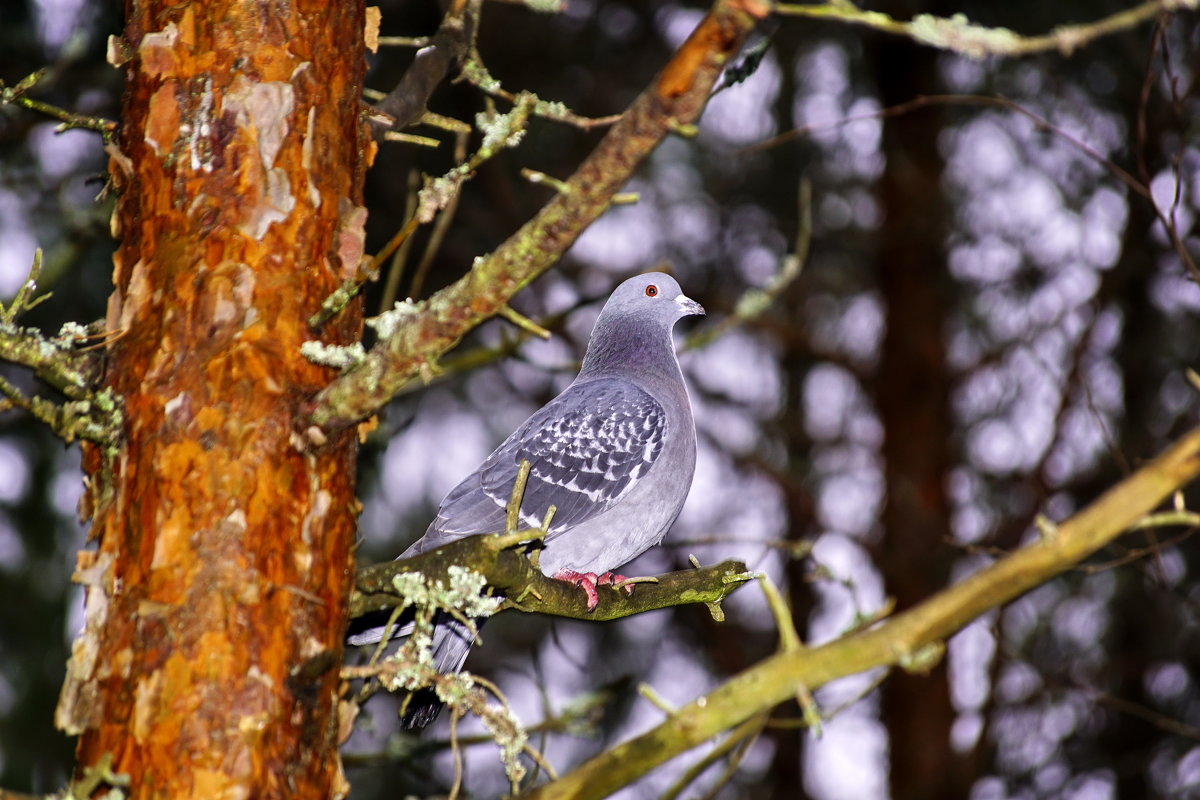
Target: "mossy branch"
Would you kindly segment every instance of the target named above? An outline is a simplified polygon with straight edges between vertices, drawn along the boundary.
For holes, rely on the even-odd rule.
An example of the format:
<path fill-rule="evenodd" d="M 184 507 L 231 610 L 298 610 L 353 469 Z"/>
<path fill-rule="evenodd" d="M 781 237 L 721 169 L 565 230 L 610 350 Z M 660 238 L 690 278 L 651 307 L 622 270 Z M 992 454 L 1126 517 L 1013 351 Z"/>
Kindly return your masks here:
<path fill-rule="evenodd" d="M 95 392 L 94 387 L 100 371 L 100 353 L 80 346 L 101 334 L 76 323 L 66 323 L 56 336 L 51 337 L 34 328 L 21 327 L 16 324 L 20 316 L 48 297 L 48 293 L 37 295 L 43 253 L 37 249 L 27 277 L 8 306 L 0 303 L 0 359 L 31 368 L 34 374 L 66 397 L 68 402 L 59 404 L 42 397 L 28 396 L 8 380 L 0 378 L 0 411 L 13 407 L 21 408 L 48 425 L 66 442 L 80 438 L 108 445 L 115 444 L 120 426 L 120 405 L 110 392 Z"/>
<path fill-rule="evenodd" d="M 370 566 L 359 571 L 350 602 L 350 617 L 399 606 L 404 600 L 393 586 L 393 576 L 403 573 L 419 572 L 429 580 L 447 580 L 450 566 L 466 567 L 485 576 L 488 584 L 508 597 L 504 607 L 526 612 L 594 621 L 607 621 L 662 608 L 695 603 L 718 604 L 740 585 L 754 578 L 743 563 L 731 560 L 712 566 L 674 572 L 659 576 L 656 583 L 639 583 L 632 593 L 611 587 L 598 587 L 600 601 L 592 611 L 587 610 L 586 594 L 577 586 L 545 576 L 518 547 L 531 539 L 530 530 L 513 534 L 486 534 L 468 537 L 411 558 Z"/>
<path fill-rule="evenodd" d="M 412 557 L 369 567 L 358 573 L 350 602 L 350 618 L 386 609 L 425 604 L 403 588 L 416 575 L 421 586 L 451 586 L 464 570 L 476 575 L 506 598 L 500 610 L 507 608 L 594 621 L 609 620 L 671 606 L 704 602 L 716 620 L 724 619 L 719 603 L 739 585 L 758 577 L 741 562 L 729 561 L 704 569 L 692 558 L 695 569 L 677 572 L 654 578 L 628 579 L 600 593 L 601 601 L 589 610 L 586 593 L 575 585 L 545 576 L 524 552 L 528 544 L 540 542 L 551 525 L 557 507 L 550 504 L 538 529 L 518 530 L 521 506 L 532 464 L 522 459 L 506 508 L 505 532 L 464 537 Z M 468 627 L 479 612 L 467 610 L 461 621 Z M 622 591 L 635 583 L 643 587 L 638 591 Z M 442 606 L 458 616 L 461 609 Z"/>
<path fill-rule="evenodd" d="M 907 37 L 918 43 L 954 52 L 969 58 L 982 59 L 991 56 L 1017 57 L 1056 50 L 1066 57 L 1099 37 L 1131 29 L 1164 13 L 1197 8 L 1197 0 L 1150 0 L 1089 23 L 1062 25 L 1046 34 L 1034 36 L 1024 36 L 1005 28 L 994 28 L 971 23 L 964 14 L 956 14 L 948 18 L 921 13 L 909 21 L 896 20 L 885 13 L 860 9 L 850 2 L 832 2 L 816 4 L 777 4 L 774 9 L 778 14 L 830 20 L 852 24 Z"/>
<path fill-rule="evenodd" d="M 653 83 L 631 105 L 567 182 L 570 192 L 557 192 L 536 216 L 488 256 L 478 257 L 466 276 L 419 304 L 392 336 L 379 340 L 361 363 L 335 380 L 314 399 L 311 422 L 327 434 L 344 428 L 375 412 L 423 370 L 428 373 L 438 358 L 459 342 L 468 331 L 506 308 L 514 295 L 546 270 L 569 248 L 581 233 L 610 206 L 612 198 L 664 137 L 697 120 L 721 71 L 759 19 L 768 14 L 769 4 L 756 0 L 718 0 Z"/>
<path fill-rule="evenodd" d="M 33 369 L 37 376 L 69 398 L 76 400 L 84 399 L 98 372 L 98 357 L 76 349 L 76 345 L 93 334 L 83 326 L 72 323 L 65 324 L 57 337 L 49 338 L 36 329 L 19 327 L 16 323 L 21 316 L 49 297 L 49 293 L 38 294 L 40 274 L 42 265 L 42 250 L 36 249 L 29 272 L 8 306 L 0 302 L 0 358 Z"/>
<path fill-rule="evenodd" d="M 1051 527 L 1046 536 L 878 626 L 817 647 L 783 652 L 756 664 L 685 707 L 648 732 L 600 754 L 554 782 L 519 796 L 528 800 L 584 799 L 605 797 L 668 760 L 794 696 L 798 686 L 816 688 L 835 679 L 885 666 L 927 667 L 926 656 L 940 653 L 945 640 L 987 611 L 997 608 L 1075 565 L 1139 523 L 1167 496 L 1200 476 L 1200 431 L 1198 427 L 1070 519 Z"/>
<path fill-rule="evenodd" d="M 28 367 L 43 381 L 72 400 L 86 399 L 99 373 L 99 353 L 80 350 L 78 346 L 95 335 L 83 326 L 72 324 L 63 327 L 56 336 L 48 337 L 37 329 L 21 327 L 0 322 L 0 359 Z"/>

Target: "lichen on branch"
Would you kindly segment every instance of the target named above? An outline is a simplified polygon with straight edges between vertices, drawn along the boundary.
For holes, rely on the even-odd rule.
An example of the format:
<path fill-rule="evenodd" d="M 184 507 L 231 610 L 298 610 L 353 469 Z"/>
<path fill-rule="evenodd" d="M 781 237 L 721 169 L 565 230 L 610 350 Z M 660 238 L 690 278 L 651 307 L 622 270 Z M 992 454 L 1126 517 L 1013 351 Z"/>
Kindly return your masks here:
<path fill-rule="evenodd" d="M 953 52 L 968 58 L 981 59 L 993 56 L 1015 57 L 1052 51 L 1068 56 L 1083 46 L 1100 37 L 1133 28 L 1162 14 L 1197 8 L 1197 0 L 1147 0 L 1140 4 L 1088 23 L 1062 25 L 1043 35 L 1025 36 L 1005 28 L 974 24 L 962 13 L 941 17 L 929 14 L 918 14 L 910 21 L 898 20 L 882 12 L 859 9 L 853 3 L 776 4 L 775 11 L 779 14 L 829 20 L 861 26 L 907 37 L 918 43 Z"/>
<path fill-rule="evenodd" d="M 442 580 L 449 584 L 453 570 L 465 568 L 484 576 L 488 586 L 507 596 L 503 608 L 584 620 L 607 621 L 653 610 L 685 604 L 718 604 L 734 590 L 754 577 L 741 562 L 729 560 L 716 565 L 659 575 L 654 583 L 638 583 L 632 593 L 613 588 L 600 587 L 600 601 L 594 610 L 588 610 L 586 596 L 577 586 L 545 576 L 520 549 L 532 539 L 530 530 L 515 534 L 483 534 L 464 538 L 413 557 L 371 566 L 359 571 L 350 602 L 350 617 L 356 617 L 404 604 L 408 599 L 393 583 L 395 576 L 407 573 L 419 573 L 429 580 Z"/>
<path fill-rule="evenodd" d="M 72 322 L 65 323 L 56 336 L 48 336 L 35 328 L 21 327 L 17 323 L 20 316 L 47 298 L 50 294 L 37 295 L 43 253 L 39 249 L 35 253 L 28 276 L 7 306 L 0 304 L 0 359 L 30 368 L 35 375 L 68 399 L 61 404 L 46 398 L 28 395 L 6 379 L 0 378 L 0 412 L 7 407 L 21 408 L 50 427 L 65 442 L 84 439 L 108 446 L 116 444 L 122 423 L 120 399 L 107 389 L 99 393 L 94 389 L 100 368 L 99 351 L 80 348 L 100 336 L 97 328 Z"/>

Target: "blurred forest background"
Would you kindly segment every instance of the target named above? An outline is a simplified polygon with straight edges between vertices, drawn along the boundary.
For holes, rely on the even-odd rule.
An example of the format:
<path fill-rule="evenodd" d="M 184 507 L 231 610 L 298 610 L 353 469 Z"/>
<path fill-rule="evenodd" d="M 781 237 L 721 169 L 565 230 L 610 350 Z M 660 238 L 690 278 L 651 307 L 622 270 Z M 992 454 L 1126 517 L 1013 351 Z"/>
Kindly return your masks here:
<path fill-rule="evenodd" d="M 665 267 L 710 311 L 699 331 L 725 320 L 749 291 L 770 285 L 798 240 L 809 247 L 804 270 L 761 315 L 682 356 L 697 412 L 701 452 L 693 492 L 668 541 L 624 571 L 644 575 L 735 556 L 770 575 L 788 598 L 807 641 L 828 641 L 892 598 L 904 609 L 1036 535 L 1035 515 L 1061 521 L 1199 421 L 1197 391 L 1185 373 L 1200 362 L 1196 216 L 1200 208 L 1200 17 L 1193 10 L 1099 39 L 1074 53 L 974 61 L 859 27 L 788 17 L 768 19 L 752 44 L 771 39 L 756 72 L 713 98 L 694 138 L 669 138 L 630 185 L 639 202 L 612 208 L 515 306 L 552 329 L 552 341 L 530 340 L 497 319 L 475 332 L 443 378 L 396 400 L 361 453 L 361 564 L 390 559 L 423 531 L 441 497 L 521 421 L 571 380 L 602 299 L 623 277 Z M 859 675 L 816 693 L 829 718 L 818 741 L 799 727 L 793 703 L 760 738 L 734 752 L 737 770 L 709 769 L 689 791 L 724 798 L 1159 798 L 1200 796 L 1200 551 L 1190 529 L 1132 533 L 1091 561 L 964 629 L 930 675 Z M 597 626 L 506 614 L 491 623 L 467 667 L 498 682 L 526 724 L 552 720 L 533 740 L 560 771 L 662 718 L 633 688 L 642 680 L 679 705 L 776 650 L 777 630 L 754 584 L 729 600 L 722 625 L 694 605 Z M 0 415 L 0 786 L 47 793 L 67 781 L 73 748 L 52 724 L 70 638 L 81 624 L 80 590 L 68 580 L 84 536 L 74 510 L 81 490 L 78 452 L 19 412 Z M 102 317 L 111 282 L 110 199 L 99 199 L 106 160 L 97 134 L 54 131 L 55 121 L 6 105 L 0 108 L 0 300 L 12 297 L 39 245 L 47 250 L 43 286 L 55 294 L 25 319 L 48 330 Z M 699 3 L 568 0 L 562 14 L 537 14 L 515 3 L 486 3 L 477 50 L 496 79 L 595 118 L 623 111 L 689 33 L 704 9 Z M 480 167 L 442 236 L 420 229 L 398 278 L 399 296 L 428 296 L 498 245 L 547 200 L 550 190 L 522 178 L 523 167 L 566 178 L 602 133 L 534 119 L 523 142 Z M 106 39 L 122 25 L 112 4 L 70 0 L 0 1 L 0 78 L 8 86 L 44 64 L 51 69 L 35 96 L 67 109 L 116 118 L 122 76 L 104 62 Z M 356 799 L 440 792 L 453 778 L 444 718 L 418 743 L 396 736 L 388 700 L 378 700 L 346 751 Z M 368 178 L 368 252 L 376 252 L 401 226 L 420 174 L 440 175 L 454 164 L 454 136 L 420 127 L 442 145 L 385 144 Z M 1129 7 L 1123 2 L 879 2 L 863 5 L 905 19 L 924 12 L 1037 34 Z M 428 36 L 441 19 L 435 2 L 383 2 L 383 35 Z M 466 789 L 478 797 L 499 796 L 507 785 L 487 742 L 467 751 Z M 429 108 L 467 122 L 486 106 L 480 90 L 460 81 L 437 89 Z M 390 91 L 412 59 L 413 48 L 386 47 L 371 59 L 368 86 Z M 662 797 L 698 754 L 660 769 L 622 796 Z M 0 363 L 0 375 L 31 388 L 27 372 Z M 378 313 L 385 281 L 370 288 L 368 314 Z M 578 712 L 595 692 L 603 711 Z"/>

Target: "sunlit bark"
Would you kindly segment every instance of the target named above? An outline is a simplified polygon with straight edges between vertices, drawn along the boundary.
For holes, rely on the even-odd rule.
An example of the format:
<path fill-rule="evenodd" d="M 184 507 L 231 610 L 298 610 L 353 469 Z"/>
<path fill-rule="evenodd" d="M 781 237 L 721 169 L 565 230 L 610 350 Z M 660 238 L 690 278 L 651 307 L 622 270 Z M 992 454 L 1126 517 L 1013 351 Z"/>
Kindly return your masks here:
<path fill-rule="evenodd" d="M 106 384 L 124 399 L 124 441 L 111 460 L 93 447 L 86 455 L 97 552 L 81 554 L 76 579 L 86 586 L 87 626 L 76 643 L 58 714 L 59 726 L 79 735 L 79 776 L 111 753 L 113 771 L 131 776 L 131 797 L 329 797 L 338 791 L 336 692 L 355 523 L 353 436 L 342 433 L 316 453 L 296 447 L 297 410 L 332 374 L 299 355 L 303 341 L 356 342 L 362 320 L 355 304 L 319 332 L 304 322 L 339 283 L 355 273 L 362 251 L 362 181 L 367 143 L 358 113 L 363 71 L 363 12 L 361 3 L 269 4 L 242 0 L 182 5 L 156 1 L 128 3 L 125 34 L 109 57 L 127 62 L 121 134 L 109 161 L 113 186 L 120 196 L 114 223 L 119 241 L 107 327 L 122 334 L 110 348 Z"/>

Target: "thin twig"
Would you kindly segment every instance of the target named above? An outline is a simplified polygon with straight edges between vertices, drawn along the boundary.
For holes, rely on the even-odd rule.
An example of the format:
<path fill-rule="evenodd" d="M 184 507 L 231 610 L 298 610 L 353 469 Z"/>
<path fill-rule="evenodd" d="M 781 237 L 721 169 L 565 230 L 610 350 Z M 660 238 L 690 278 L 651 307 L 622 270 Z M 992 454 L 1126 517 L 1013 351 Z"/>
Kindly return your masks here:
<path fill-rule="evenodd" d="M 463 759 L 457 736 L 457 723 L 462 714 L 452 709 L 450 717 L 450 738 L 454 769 L 454 776 L 452 785 L 448 796 L 450 800 L 456 800 L 462 785 L 463 773 Z"/>
<path fill-rule="evenodd" d="M 413 239 L 411 233 L 404 237 L 394 251 L 388 271 L 380 304 L 380 314 L 392 309 L 397 298 L 401 279 Z M 416 219 L 420 174 L 418 170 L 414 169 L 409 171 L 404 216 L 411 222 Z M 383 259 L 377 259 L 378 264 Z"/>
<path fill-rule="evenodd" d="M 0 80 L 0 105 L 5 104 L 17 105 L 59 120 L 63 123 L 56 127 L 56 132 L 61 133 L 70 129 L 82 129 L 95 131 L 101 134 L 103 140 L 106 144 L 111 141 L 117 130 L 118 126 L 116 122 L 95 116 L 84 115 L 68 111 L 44 102 L 27 97 L 26 93 L 37 85 L 49 71 L 43 68 L 21 80 L 17 85 L 11 88 L 7 87 Z"/>
<path fill-rule="evenodd" d="M 527 459 L 522 459 L 519 466 L 517 475 L 515 479 L 510 499 L 506 507 L 506 522 L 505 533 L 511 535 L 517 533 L 520 517 L 520 508 L 531 468 L 531 462 Z"/>
<path fill-rule="evenodd" d="M 715 763 L 723 758 L 741 744 L 751 741 L 761 732 L 767 719 L 767 714 L 760 714 L 746 721 L 731 731 L 703 757 L 690 767 L 661 795 L 660 800 L 674 800 L 690 785 Z"/>
<path fill-rule="evenodd" d="M 751 321 L 763 314 L 787 288 L 799 277 L 806 262 L 811 240 L 811 181 L 803 177 L 798 183 L 798 230 L 793 252 L 781 259 L 777 272 L 764 289 L 750 288 L 739 298 L 733 313 L 716 325 L 698 329 L 686 339 L 681 349 L 685 351 L 704 348 L 735 327 Z"/>
<path fill-rule="evenodd" d="M 511 306 L 505 305 L 500 312 L 500 316 L 507 320 L 519 328 L 547 341 L 550 337 L 550 332 L 533 321 L 511 308 Z"/>
<path fill-rule="evenodd" d="M 759 573 L 757 577 L 774 619 L 780 638 L 779 652 L 801 652 L 804 648 L 786 602 L 766 573 Z M 796 699 L 804 718 L 808 723 L 815 738 L 820 738 L 822 731 L 822 715 L 810 690 L 802 682 L 796 685 Z"/>
<path fill-rule="evenodd" d="M 438 214 L 420 260 L 415 271 L 410 290 L 410 296 L 417 298 L 421 296 L 425 280 L 436 256 L 455 216 L 461 196 L 461 192 L 455 192 Z M 470 131 L 469 127 L 455 131 L 454 163 L 459 164 L 465 161 Z"/>

